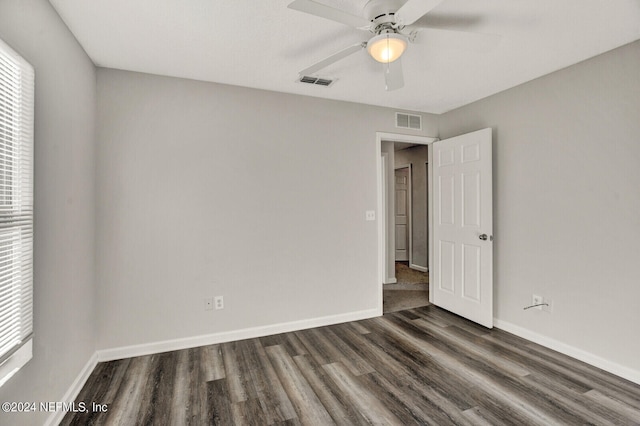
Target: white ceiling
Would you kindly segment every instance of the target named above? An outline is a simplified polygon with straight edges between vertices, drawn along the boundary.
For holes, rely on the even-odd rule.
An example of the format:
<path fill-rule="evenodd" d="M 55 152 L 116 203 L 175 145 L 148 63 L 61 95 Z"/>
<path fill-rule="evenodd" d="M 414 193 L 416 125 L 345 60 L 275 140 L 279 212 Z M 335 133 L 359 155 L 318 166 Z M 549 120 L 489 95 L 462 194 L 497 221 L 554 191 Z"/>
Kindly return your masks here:
<path fill-rule="evenodd" d="M 363 50 L 318 73 L 339 79 L 330 87 L 311 86 L 296 82 L 299 71 L 347 46 L 369 39 L 371 33 L 287 8 L 291 0 L 49 0 L 97 66 L 207 81 L 425 112 L 442 113 L 602 53 L 640 38 L 640 0 L 446 0 L 418 22 L 432 27 L 500 35 L 499 43 L 489 48 L 476 42 L 485 38 L 466 37 L 444 32 L 440 34 L 425 31 L 419 37 L 420 43 L 410 45 L 403 58 L 405 87 L 397 91 L 385 92 L 382 67 Z M 361 14 L 366 0 L 316 0 L 354 14 Z"/>

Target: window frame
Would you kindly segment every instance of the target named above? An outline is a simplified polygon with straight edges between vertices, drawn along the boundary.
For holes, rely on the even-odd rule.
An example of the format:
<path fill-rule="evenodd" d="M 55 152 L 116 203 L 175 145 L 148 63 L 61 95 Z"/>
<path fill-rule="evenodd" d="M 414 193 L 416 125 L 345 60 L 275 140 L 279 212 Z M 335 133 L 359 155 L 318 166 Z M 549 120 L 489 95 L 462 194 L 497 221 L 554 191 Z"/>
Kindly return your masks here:
<path fill-rule="evenodd" d="M 33 200 L 34 122 L 35 73 L 33 66 L 0 38 L 0 387 L 32 358 L 33 352 Z"/>

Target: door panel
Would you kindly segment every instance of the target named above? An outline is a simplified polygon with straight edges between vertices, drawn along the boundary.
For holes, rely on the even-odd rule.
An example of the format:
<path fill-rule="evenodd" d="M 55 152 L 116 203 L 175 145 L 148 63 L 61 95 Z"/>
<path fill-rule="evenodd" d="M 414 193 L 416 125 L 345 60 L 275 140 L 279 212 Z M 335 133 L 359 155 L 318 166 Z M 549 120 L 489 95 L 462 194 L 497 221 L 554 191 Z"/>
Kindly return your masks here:
<path fill-rule="evenodd" d="M 469 227 L 480 228 L 480 174 L 477 172 L 468 174 L 462 173 L 461 176 L 463 191 L 462 205 L 461 208 L 463 213 L 462 222 L 463 227 Z"/>
<path fill-rule="evenodd" d="M 439 253 L 438 260 L 438 269 L 437 269 L 439 276 L 437 281 L 439 290 L 454 294 L 455 290 L 455 243 L 449 241 L 439 240 L 439 250 L 435 251 Z"/>
<path fill-rule="evenodd" d="M 438 220 L 441 225 L 447 224 L 450 225 L 454 225 L 455 218 L 454 213 L 455 209 L 454 188 L 454 175 L 446 175 L 444 176 L 438 176 L 437 183 L 438 181 L 438 189 L 437 194 L 439 198 L 439 204 L 438 202 L 439 211 Z"/>
<path fill-rule="evenodd" d="M 406 225 L 396 225 L 396 250 L 406 252 L 407 244 L 407 229 Z M 404 260 L 402 259 L 396 259 L 397 260 Z"/>
<path fill-rule="evenodd" d="M 435 161 L 433 167 L 434 189 L 433 200 L 434 204 L 433 237 L 434 244 L 433 297 L 434 304 L 487 327 L 493 327 L 493 278 L 492 265 L 493 261 L 492 222 L 492 165 L 491 128 L 433 143 L 433 149 Z"/>
<path fill-rule="evenodd" d="M 473 245 L 463 244 L 462 249 L 462 262 L 463 266 L 462 271 L 462 293 L 463 297 L 478 302 L 480 301 L 480 273 L 480 268 L 481 248 L 477 245 Z"/>

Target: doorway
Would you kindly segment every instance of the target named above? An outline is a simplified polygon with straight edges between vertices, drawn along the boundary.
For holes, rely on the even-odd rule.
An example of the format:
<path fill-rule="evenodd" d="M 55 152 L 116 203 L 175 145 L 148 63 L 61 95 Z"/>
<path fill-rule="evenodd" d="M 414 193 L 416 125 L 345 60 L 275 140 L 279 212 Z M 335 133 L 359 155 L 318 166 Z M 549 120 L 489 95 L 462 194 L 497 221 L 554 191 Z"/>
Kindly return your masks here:
<path fill-rule="evenodd" d="M 429 144 L 437 138 L 378 133 L 378 145 L 380 156 L 379 167 L 386 166 L 379 172 L 379 208 L 381 220 L 379 224 L 379 246 L 381 287 L 380 292 L 380 313 L 421 306 L 428 304 L 428 267 L 429 263 L 428 240 L 428 174 L 427 167 Z"/>
<path fill-rule="evenodd" d="M 426 185 L 429 202 L 424 216 L 429 234 L 428 241 L 429 302 L 491 329 L 493 321 L 493 278 L 492 268 L 493 246 L 492 203 L 492 128 L 481 130 L 439 141 L 433 138 L 377 133 L 378 210 L 387 216 L 378 225 L 379 282 L 379 313 L 383 313 L 383 296 L 386 285 L 398 283 L 395 274 L 395 248 L 394 181 L 388 177 L 383 183 L 382 154 L 386 155 L 387 175 L 395 179 L 394 169 L 388 170 L 389 164 L 395 164 L 395 144 L 402 143 L 428 145 L 428 156 Z"/>

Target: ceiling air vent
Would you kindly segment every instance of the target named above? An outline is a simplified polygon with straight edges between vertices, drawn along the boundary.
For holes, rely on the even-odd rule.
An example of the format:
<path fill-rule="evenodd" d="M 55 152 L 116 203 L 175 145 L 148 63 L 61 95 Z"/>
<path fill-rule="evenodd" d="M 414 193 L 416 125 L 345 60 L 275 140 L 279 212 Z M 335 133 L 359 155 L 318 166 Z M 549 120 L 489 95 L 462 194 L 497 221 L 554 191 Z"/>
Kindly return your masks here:
<path fill-rule="evenodd" d="M 396 113 L 396 127 L 417 130 L 422 130 L 421 121 L 422 116 L 418 115 L 414 115 L 403 113 Z"/>
<path fill-rule="evenodd" d="M 314 85 L 323 86 L 327 87 L 332 85 L 335 81 L 335 79 L 331 79 L 315 77 L 311 76 L 301 76 L 298 81 L 302 83 L 305 83 Z"/>

